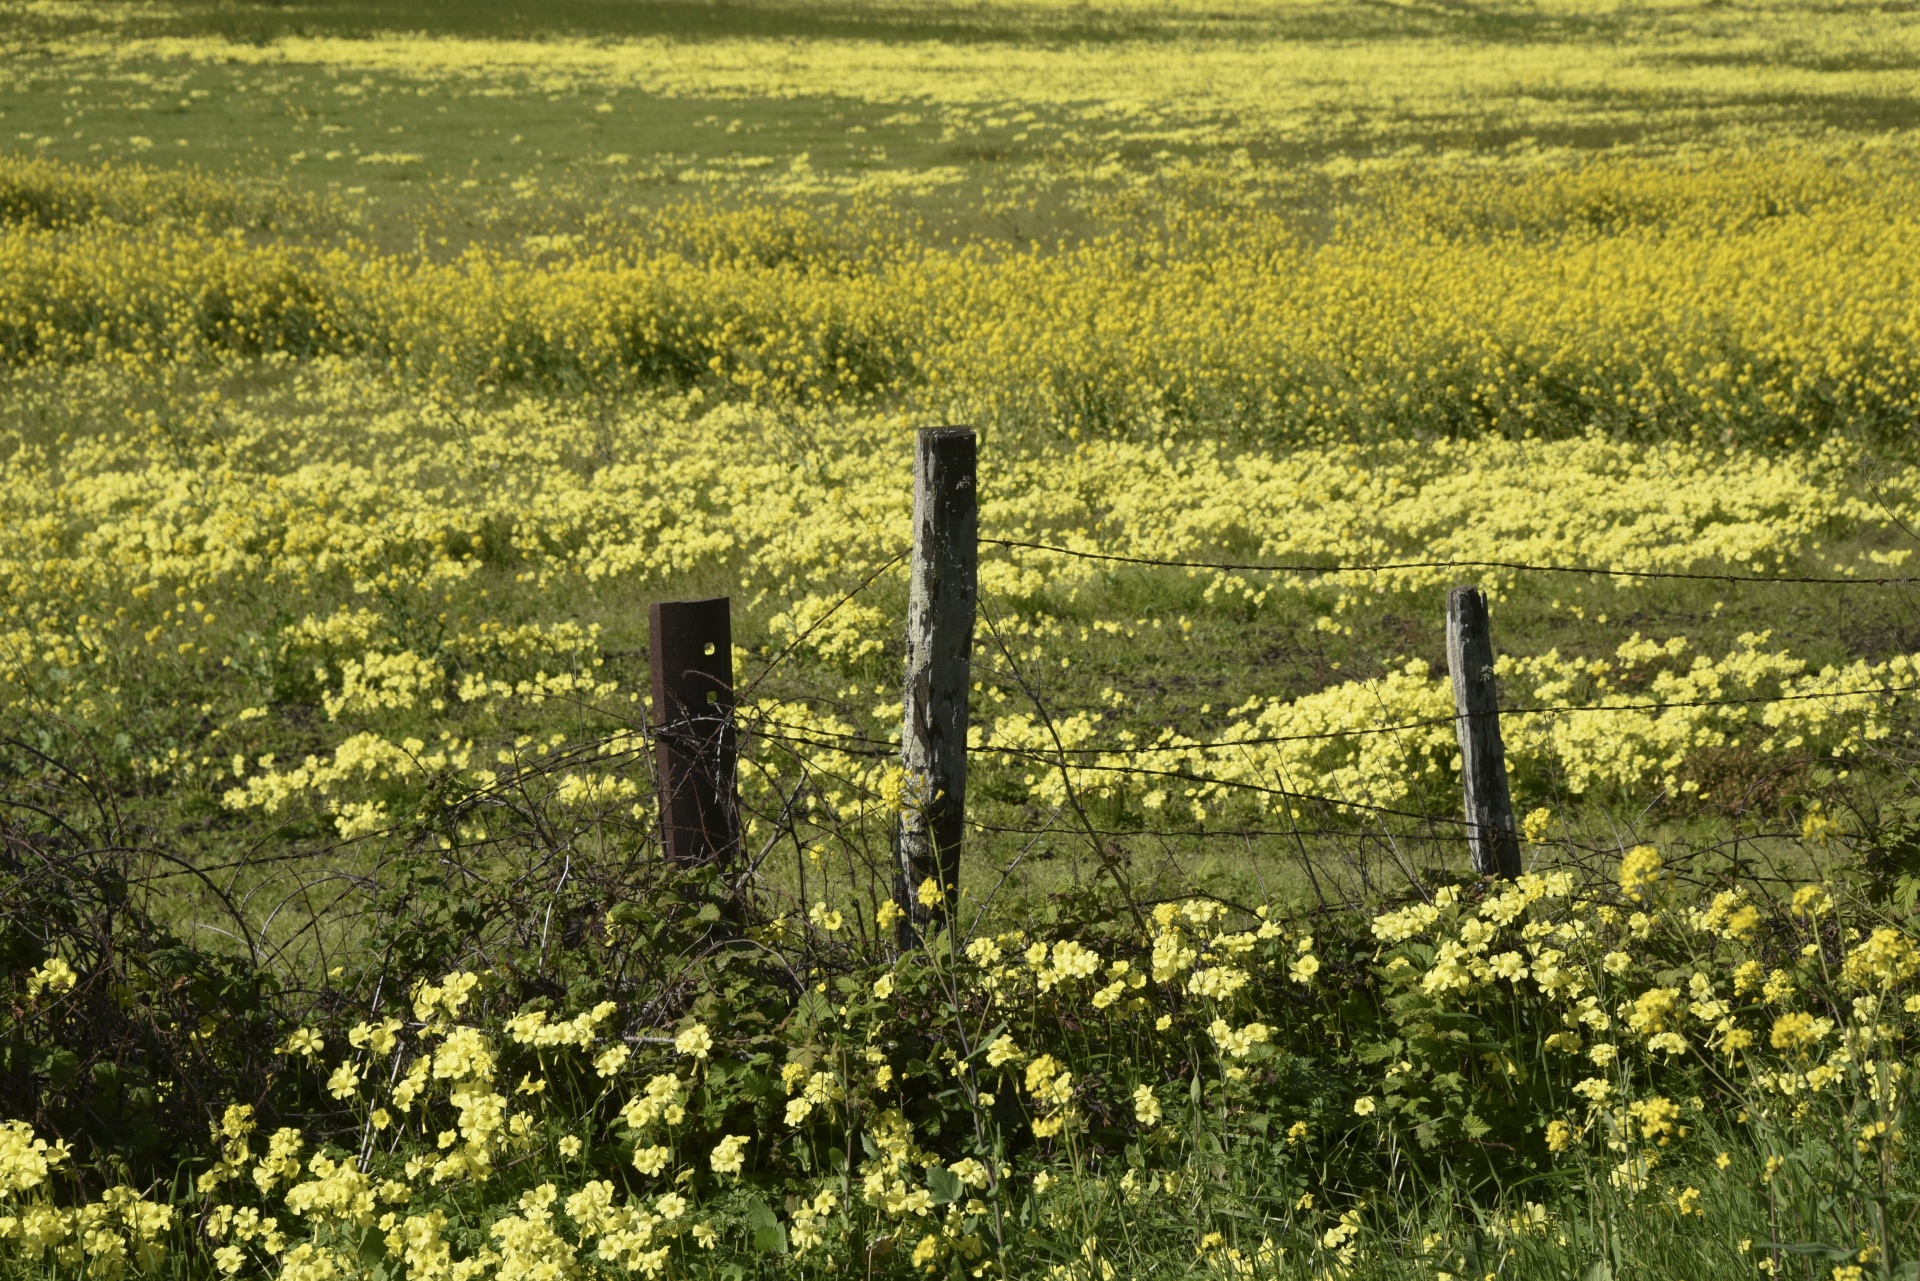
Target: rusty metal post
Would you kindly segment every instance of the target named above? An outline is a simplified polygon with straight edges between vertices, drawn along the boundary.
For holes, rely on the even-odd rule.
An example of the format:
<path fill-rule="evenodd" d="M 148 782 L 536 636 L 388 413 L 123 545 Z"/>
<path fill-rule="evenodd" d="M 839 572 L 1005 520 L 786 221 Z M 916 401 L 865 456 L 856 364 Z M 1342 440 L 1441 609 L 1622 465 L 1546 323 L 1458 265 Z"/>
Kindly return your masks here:
<path fill-rule="evenodd" d="M 737 765 L 729 597 L 705 600 L 652 603 L 649 612 L 653 713 L 663 846 L 668 860 L 682 864 L 733 862 L 740 843 L 736 787 Z"/>

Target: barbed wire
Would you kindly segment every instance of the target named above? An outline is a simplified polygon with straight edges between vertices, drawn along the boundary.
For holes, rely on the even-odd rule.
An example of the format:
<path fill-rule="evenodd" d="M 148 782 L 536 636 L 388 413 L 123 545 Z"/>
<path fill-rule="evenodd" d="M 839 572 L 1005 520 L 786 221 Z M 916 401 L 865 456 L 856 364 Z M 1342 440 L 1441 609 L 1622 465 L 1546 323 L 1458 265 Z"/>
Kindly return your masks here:
<path fill-rule="evenodd" d="M 1214 829 L 1146 827 L 1092 828 L 1093 833 L 1103 837 L 1122 837 L 1212 840 L 1254 838 L 1349 838 L 1366 833 L 1350 828 L 1283 828 L 1235 827 Z M 1087 828 L 1070 829 L 1059 825 L 1029 826 L 990 823 L 968 818 L 965 825 L 972 830 L 994 834 L 1036 836 L 1057 833 L 1066 836 L 1085 835 Z M 1414 839 L 1459 843 L 1471 838 L 1463 832 L 1438 832 L 1416 835 L 1395 831 L 1393 839 Z"/>
<path fill-rule="evenodd" d="M 1460 716 L 1452 714 L 1382 726 L 1349 728 L 1293 734 L 1263 735 L 1199 742 L 1067 747 L 1060 750 L 1071 755 L 1139 755 L 1164 752 L 1205 751 L 1293 742 L 1333 740 L 1429 728 L 1456 723 Z M 1617 704 L 1527 705 L 1499 708 L 1501 716 L 1578 714 L 1627 711 L 1661 711 L 1697 708 L 1771 704 L 1822 699 L 1920 692 L 1920 685 L 1902 685 L 1729 698 Z M 764 735 L 852 755 L 888 755 L 899 750 L 898 742 L 856 733 L 756 718 L 749 722 L 754 728 L 773 727 L 858 744 L 857 749 L 826 742 L 811 742 L 797 735 Z M 969 751 L 1028 754 L 1033 750 L 1012 745 L 987 743 L 969 746 Z"/>
<path fill-rule="evenodd" d="M 1282 798 L 1291 804 L 1314 805 L 1417 822 L 1430 828 L 1425 839 L 1465 841 L 1474 824 L 1459 815 L 1430 813 L 1180 769 L 1079 758 L 1223 751 L 1230 748 L 1345 739 L 1434 728 L 1458 722 L 1458 715 L 1443 715 L 1390 724 L 1190 742 L 1135 743 L 1069 747 L 1056 741 L 1052 751 L 991 742 L 971 746 L 971 751 L 1023 759 L 1060 769 L 1165 779 L 1204 788 Z M 1072 549 L 1029 541 L 983 537 L 980 543 L 1091 560 L 1177 569 L 1326 575 L 1445 569 L 1480 569 L 1693 581 L 1889 586 L 1920 582 L 1920 578 L 1847 578 L 1798 575 L 1741 575 L 1539 564 L 1515 561 L 1429 561 L 1344 565 L 1302 565 L 1170 560 Z M 1920 691 L 1920 685 L 1878 685 L 1866 687 L 1719 698 L 1575 704 L 1524 705 L 1499 709 L 1509 716 L 1552 716 L 1617 712 L 1663 713 L 1671 710 L 1764 705 L 1812 700 L 1897 695 Z M 808 748 L 875 760 L 893 758 L 900 750 L 897 740 L 755 715 L 749 706 L 736 707 L 748 732 L 790 748 Z M 868 572 L 821 616 L 800 631 L 741 690 L 747 697 L 832 614 L 870 587 L 906 557 L 903 551 Z M 1096 840 L 1132 835 L 1183 838 L 1267 836 L 1295 838 L 1336 834 L 1299 828 L 1267 830 L 1097 829 L 1089 823 L 1082 834 Z M 969 818 L 967 825 L 979 831 L 1031 836 L 1064 829 L 983 824 Z"/>
<path fill-rule="evenodd" d="M 1186 771 L 1164 770 L 1147 767 L 1094 764 L 1069 764 L 1060 760 L 1056 754 L 1033 749 L 1006 747 L 999 750 L 1006 754 L 1017 755 L 1080 771 L 1090 771 L 1173 778 L 1202 784 L 1282 796 L 1301 801 L 1314 802 L 1431 822 L 1465 825 L 1465 819 L 1402 810 L 1339 798 L 1196 774 Z"/>
<path fill-rule="evenodd" d="M 912 551 L 910 547 L 900 551 L 871 571 L 857 584 L 838 599 L 824 613 L 800 630 L 786 646 L 769 660 L 758 674 L 741 689 L 737 697 L 747 697 L 789 656 L 817 629 L 827 621 L 832 615 L 879 579 L 881 575 L 906 559 Z"/>
<path fill-rule="evenodd" d="M 1281 563 L 1252 563 L 1178 560 L 1136 556 L 1119 553 L 1088 551 L 1023 540 L 981 537 L 978 542 L 1009 548 L 1032 550 L 1082 559 L 1167 568 L 1203 569 L 1238 572 L 1289 573 L 1321 575 L 1443 569 L 1501 569 L 1522 572 L 1740 583 L 1768 583 L 1851 586 L 1912 584 L 1920 581 L 1917 577 L 1849 577 L 1839 576 L 1719 574 L 1682 571 L 1639 570 L 1593 566 L 1543 564 L 1500 560 L 1442 560 L 1324 565 Z"/>

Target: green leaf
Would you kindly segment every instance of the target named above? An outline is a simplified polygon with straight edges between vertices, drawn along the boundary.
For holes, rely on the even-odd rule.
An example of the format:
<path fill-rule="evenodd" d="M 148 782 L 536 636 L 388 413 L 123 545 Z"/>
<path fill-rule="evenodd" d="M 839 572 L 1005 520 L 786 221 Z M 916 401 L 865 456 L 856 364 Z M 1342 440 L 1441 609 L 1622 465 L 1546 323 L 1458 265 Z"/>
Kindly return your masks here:
<path fill-rule="evenodd" d="M 933 1195 L 935 1205 L 948 1205 L 959 1201 L 965 1196 L 966 1186 L 962 1180 L 951 1171 L 939 1166 L 928 1166 L 926 1173 L 927 1184 Z"/>
<path fill-rule="evenodd" d="M 57 1047 L 42 1052 L 36 1066 L 37 1070 L 47 1076 L 56 1088 L 64 1088 L 74 1080 L 79 1070 L 79 1058 L 75 1052 L 65 1047 Z"/>
<path fill-rule="evenodd" d="M 785 1255 L 789 1249 L 785 1228 L 775 1213 L 764 1201 L 756 1197 L 750 1200 L 747 1209 L 747 1218 L 754 1248 L 764 1253 Z"/>
<path fill-rule="evenodd" d="M 1354 1056 L 1360 1061 L 1366 1063 L 1378 1062 L 1388 1058 L 1399 1057 L 1404 1045 L 1397 1037 L 1387 1041 L 1367 1044 L 1357 1047 Z"/>
<path fill-rule="evenodd" d="M 1852 1248 L 1832 1246 L 1822 1243 L 1797 1243 L 1773 1241 L 1760 1248 L 1792 1254 L 1816 1256 L 1835 1261 L 1851 1259 L 1855 1253 Z"/>
<path fill-rule="evenodd" d="M 796 1022 L 805 1025 L 817 1024 L 832 1014 L 832 1006 L 823 994 L 810 990 L 801 996 L 795 1004 L 794 1015 Z"/>

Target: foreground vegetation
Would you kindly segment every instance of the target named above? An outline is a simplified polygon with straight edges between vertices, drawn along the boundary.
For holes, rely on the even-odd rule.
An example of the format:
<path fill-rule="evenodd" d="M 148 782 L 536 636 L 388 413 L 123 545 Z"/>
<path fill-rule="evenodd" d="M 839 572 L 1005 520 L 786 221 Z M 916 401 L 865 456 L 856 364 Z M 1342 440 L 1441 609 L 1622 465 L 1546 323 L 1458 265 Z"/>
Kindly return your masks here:
<path fill-rule="evenodd" d="M 1142 919 L 1084 920 L 1066 937 L 947 932 L 903 953 L 869 942 L 839 908 L 702 937 L 671 894 L 599 913 L 588 896 L 558 894 L 582 935 L 561 953 L 490 939 L 488 965 L 384 995 L 362 971 L 272 1049 L 273 1121 L 252 1101 L 214 1108 L 206 1158 L 180 1166 L 171 1195 L 118 1186 L 75 1211 L 48 1201 L 74 1159 L 13 1121 L 6 1151 L 13 1258 L 119 1275 L 198 1238 L 220 1273 L 554 1276 L 594 1269 L 643 1273 L 902 1271 L 1104 1277 L 1147 1269 L 1230 1276 L 1581 1275 L 1902 1274 L 1914 1194 L 1905 1151 L 1920 952 L 1883 912 L 1804 885 L 1785 908 L 1744 888 L 1689 893 L 1644 845 L 1627 852 L 1613 888 L 1554 871 L 1502 887 L 1443 885 L 1367 924 L 1341 912 L 1292 920 L 1203 898 L 1161 903 Z M 47 1033 L 112 1001 L 56 959 L 28 974 L 24 1026 Z M 412 897 L 389 929 L 413 930 L 426 897 Z"/>
<path fill-rule="evenodd" d="M 1911 788 L 1919 638 L 1906 579 L 1920 503 L 1909 37 L 1894 18 L 1793 7 L 1363 13 L 1335 8 L 828 7 L 553 6 L 539 30 L 486 3 L 412 10 L 406 35 L 380 7 L 0 5 L 0 460 L 0 1269 L 9 1275 L 462 1278 L 784 1275 L 1912 1278 L 1919 1207 L 1908 1138 L 1920 1012 L 1920 801 Z M 981 430 L 981 585 L 967 843 L 957 916 L 929 939 L 903 937 L 891 902 L 911 428 L 944 421 Z M 665 866 L 654 829 L 644 604 L 732 595 L 747 849 L 731 867 Z M 1468 580 L 1489 590 L 1528 874 L 1511 885 L 1466 878 L 1441 624 L 1444 588 Z"/>

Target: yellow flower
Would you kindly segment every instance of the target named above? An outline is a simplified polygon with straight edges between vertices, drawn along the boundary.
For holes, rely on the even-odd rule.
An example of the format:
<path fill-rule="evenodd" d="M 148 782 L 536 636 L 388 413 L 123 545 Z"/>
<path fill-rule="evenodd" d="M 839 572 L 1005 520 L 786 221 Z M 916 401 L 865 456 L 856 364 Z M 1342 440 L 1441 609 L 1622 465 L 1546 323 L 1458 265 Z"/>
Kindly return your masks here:
<path fill-rule="evenodd" d="M 360 1082 L 360 1077 L 355 1067 L 349 1062 L 342 1062 L 333 1072 L 327 1084 L 329 1095 L 338 1100 L 344 1100 L 355 1096 Z"/>
<path fill-rule="evenodd" d="M 1156 1126 L 1163 1115 L 1161 1106 L 1151 1087 L 1143 1084 L 1136 1088 L 1133 1097 L 1136 1120 L 1141 1126 L 1150 1129 Z"/>
<path fill-rule="evenodd" d="M 712 1150 L 709 1161 L 710 1166 L 715 1173 L 739 1175 L 743 1168 L 745 1150 L 749 1140 L 747 1136 L 731 1135 L 724 1137 Z"/>
<path fill-rule="evenodd" d="M 1551 1152 L 1558 1153 L 1569 1149 L 1578 1137 L 1579 1132 L 1574 1126 L 1563 1120 L 1556 1119 L 1548 1123 L 1545 1133 L 1546 1144 Z"/>
<path fill-rule="evenodd" d="M 377 1025 L 364 1022 L 355 1025 L 350 1031 L 348 1037 L 349 1044 L 356 1049 L 369 1049 L 376 1054 L 387 1054 L 392 1052 L 397 1043 L 396 1035 L 403 1025 L 398 1019 L 388 1019 Z"/>
<path fill-rule="evenodd" d="M 1819 916 L 1831 907 L 1831 897 L 1823 885 L 1809 884 L 1796 889 L 1788 908 L 1794 916 L 1811 918 Z"/>
<path fill-rule="evenodd" d="M 1679 1131 L 1678 1122 L 1680 1111 L 1678 1104 L 1660 1095 L 1648 1099 L 1635 1101 L 1628 1105 L 1628 1112 L 1640 1122 L 1642 1138 L 1657 1140 L 1664 1147 Z"/>
<path fill-rule="evenodd" d="M 1234 1029 L 1223 1019 L 1216 1018 L 1210 1027 L 1209 1032 L 1221 1050 L 1232 1058 L 1245 1058 L 1254 1045 L 1268 1043 L 1271 1038 L 1271 1029 L 1262 1022 L 1251 1022 L 1239 1029 Z"/>
<path fill-rule="evenodd" d="M 1774 1049 L 1805 1051 L 1818 1044 L 1833 1028 L 1831 1020 L 1816 1017 L 1803 1012 L 1789 1012 L 1776 1017 L 1771 1031 L 1770 1042 Z"/>
<path fill-rule="evenodd" d="M 1668 1030 L 1670 1023 L 1678 1019 L 1681 1010 L 1680 991 L 1676 988 L 1653 988 L 1641 994 L 1629 1007 L 1628 1024 L 1633 1031 L 1646 1035 Z"/>
<path fill-rule="evenodd" d="M 1877 986 L 1886 990 L 1920 973 L 1920 950 L 1899 930 L 1889 927 L 1874 929 L 1868 939 L 1848 954 L 1843 965 L 1843 978 L 1859 987 Z"/>
<path fill-rule="evenodd" d="M 1816 806 L 1810 809 L 1803 822 L 1801 835 L 1804 841 L 1824 847 L 1828 844 L 1832 833 L 1839 825 Z"/>
<path fill-rule="evenodd" d="M 1575 1084 L 1572 1088 L 1572 1092 L 1588 1099 L 1596 1106 L 1602 1105 L 1612 1090 L 1612 1082 L 1604 1077 L 1589 1077 Z"/>
<path fill-rule="evenodd" d="M 1646 892 L 1659 881 L 1664 862 L 1655 848 L 1649 845 L 1641 845 L 1633 848 L 1623 857 L 1619 870 L 1619 883 L 1624 894 L 1634 902 L 1642 902 Z"/>
<path fill-rule="evenodd" d="M 1376 1112 L 1376 1100 L 1371 1096 L 1362 1096 L 1353 1103 L 1353 1112 L 1360 1116 L 1370 1116 Z"/>
<path fill-rule="evenodd" d="M 675 1050 L 699 1060 L 706 1059 L 714 1043 L 710 1032 L 704 1023 L 697 1022 L 676 1035 L 674 1042 Z"/>
<path fill-rule="evenodd" d="M 63 958 L 56 956 L 50 958 L 41 966 L 28 972 L 27 995 L 29 1000 L 36 998 L 44 991 L 57 995 L 71 990 L 77 981 L 77 975 Z"/>
<path fill-rule="evenodd" d="M 1665 1031 L 1651 1036 L 1648 1041 L 1648 1049 L 1662 1051 L 1670 1055 L 1686 1053 L 1689 1044 L 1681 1034 L 1671 1031 Z"/>
<path fill-rule="evenodd" d="M 306 1028 L 302 1028 L 291 1033 L 285 1042 L 275 1050 L 278 1054 L 296 1054 L 310 1058 L 320 1053 L 324 1048 L 324 1041 L 318 1032 Z"/>

